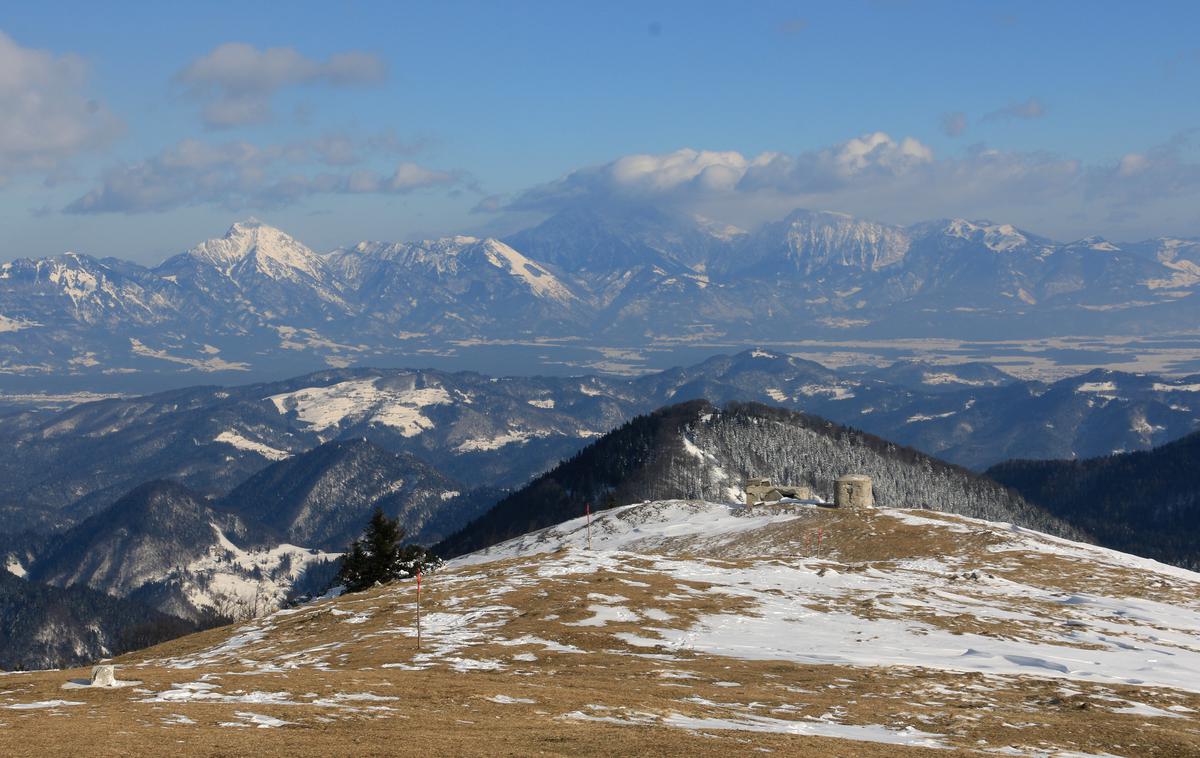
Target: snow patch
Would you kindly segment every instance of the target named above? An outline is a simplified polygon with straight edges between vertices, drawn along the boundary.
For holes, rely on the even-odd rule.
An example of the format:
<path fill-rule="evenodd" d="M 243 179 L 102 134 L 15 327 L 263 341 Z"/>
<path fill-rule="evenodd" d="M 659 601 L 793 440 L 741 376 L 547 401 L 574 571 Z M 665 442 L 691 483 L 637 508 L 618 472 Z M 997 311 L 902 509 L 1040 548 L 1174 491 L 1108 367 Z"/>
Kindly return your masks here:
<path fill-rule="evenodd" d="M 4 568 L 10 573 L 18 577 L 23 578 L 27 576 L 27 570 L 23 565 L 20 560 L 13 556 L 9 556 L 6 560 L 5 566 Z"/>
<path fill-rule="evenodd" d="M 228 444 L 238 449 L 256 453 L 269 460 L 283 460 L 291 456 L 290 452 L 271 447 L 265 444 L 248 439 L 237 432 L 232 430 L 227 430 L 216 436 L 213 441 Z"/>
<path fill-rule="evenodd" d="M 712 729 L 736 730 L 827 737 L 849 740 L 934 748 L 948 748 L 938 738 L 944 736 L 924 732 L 911 728 L 898 730 L 878 725 L 847 725 L 821 719 L 797 721 L 748 714 L 739 718 L 698 718 L 676 714 L 672 714 L 663 719 L 664 724 L 693 731 Z"/>
<path fill-rule="evenodd" d="M 242 721 L 236 722 L 221 722 L 219 725 L 223 727 L 244 727 L 253 726 L 259 728 L 276 728 L 289 725 L 293 723 L 286 721 L 267 715 L 250 712 L 235 712 L 235 716 Z"/>
<path fill-rule="evenodd" d="M 477 437 L 466 440 L 455 447 L 456 452 L 464 453 L 496 450 L 511 444 L 522 444 L 534 438 L 549 436 L 549 432 L 544 430 L 530 431 L 511 429 L 500 434 L 490 437 Z"/>
<path fill-rule="evenodd" d="M 908 417 L 905 422 L 907 424 L 929 421 L 949 417 L 956 415 L 957 411 L 952 411 L 943 413 L 930 415 L 918 414 Z"/>
<path fill-rule="evenodd" d="M 404 437 L 411 437 L 433 428 L 434 424 L 421 410 L 432 406 L 451 404 L 453 400 L 445 388 L 438 386 L 416 388 L 380 387 L 378 378 L 345 381 L 324 387 L 313 387 L 267 397 L 281 415 L 291 411 L 315 432 L 342 425 L 347 422 L 360 422 L 391 427 L 398 430 Z"/>
<path fill-rule="evenodd" d="M 15 332 L 32 327 L 41 326 L 36 322 L 18 319 L 13 319 L 0 314 L 0 333 L 11 332 Z"/>
<path fill-rule="evenodd" d="M 206 372 L 233 371 L 249 371 L 249 364 L 242 362 L 232 362 L 216 357 L 197 359 L 173 355 L 164 350 L 160 350 L 149 347 L 136 338 L 129 337 L 131 352 L 135 355 L 143 357 L 152 358 L 186 366 L 195 370 Z"/>
<path fill-rule="evenodd" d="M 532 699 L 511 697 L 502 694 L 485 698 L 493 703 L 502 704 L 534 704 L 537 702 Z"/>
<path fill-rule="evenodd" d="M 1152 386 L 1154 391 L 1167 392 L 1200 392 L 1200 383 L 1195 383 L 1175 385 L 1155 382 Z"/>
<path fill-rule="evenodd" d="M 1084 382 L 1077 386 L 1076 391 L 1082 393 L 1090 393 L 1113 392 L 1118 391 L 1115 382 L 1109 381 L 1107 382 Z"/>
<path fill-rule="evenodd" d="M 7 709 L 18 710 L 48 709 L 62 707 L 82 705 L 86 703 L 79 701 L 73 701 L 57 699 L 24 703 L 17 703 L 0 706 Z"/>

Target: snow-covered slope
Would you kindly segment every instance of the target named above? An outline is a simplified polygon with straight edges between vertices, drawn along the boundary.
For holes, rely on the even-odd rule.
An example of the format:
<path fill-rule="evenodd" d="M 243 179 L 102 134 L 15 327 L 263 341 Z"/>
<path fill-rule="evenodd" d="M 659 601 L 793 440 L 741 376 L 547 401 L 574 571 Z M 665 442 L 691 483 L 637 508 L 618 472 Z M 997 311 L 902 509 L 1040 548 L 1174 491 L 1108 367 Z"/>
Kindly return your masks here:
<path fill-rule="evenodd" d="M 108 740 L 119 749 L 151 734 L 188 735 L 188 743 L 256 750 L 269 743 L 233 727 L 242 724 L 281 728 L 271 739 L 297 739 L 310 751 L 336 751 L 353 737 L 356 752 L 379 750 L 402 728 L 406 744 L 445 753 L 634 753 L 724 755 L 765 751 L 787 755 L 924 756 L 954 751 L 983 755 L 1191 755 L 1200 748 L 1200 575 L 1002 524 L 918 511 L 851 512 L 794 504 L 746 512 L 728 505 L 698 501 L 654 501 L 609 511 L 592 519 L 579 518 L 452 562 L 423 582 L 419 627 L 416 586 L 409 581 L 285 611 L 118 660 L 122 676 L 143 681 L 140 691 L 117 694 L 59 690 L 69 673 L 6 676 L 0 708 L 31 711 L 0 736 L 35 741 L 50 719 L 61 731 L 85 742 L 119 713 L 127 727 Z"/>
<path fill-rule="evenodd" d="M 325 273 L 322 259 L 301 243 L 278 229 L 262 223 L 253 218 L 233 224 L 225 236 L 201 243 L 184 254 L 194 260 L 206 263 L 232 276 L 238 265 L 244 263 L 273 278 L 306 276 L 313 279 L 320 279 Z"/>
<path fill-rule="evenodd" d="M 710 582 L 753 606 L 735 617 L 717 614 L 684 632 L 660 629 L 630 643 L 742 657 L 865 665 L 917 666 L 944 670 L 1046 676 L 1108 684 L 1120 683 L 1200 691 L 1200 574 L 1145 559 L 1000 523 L 930 512 L 888 509 L 862 516 L 815 505 L 793 504 L 753 509 L 698 501 L 655 501 L 604 512 L 591 518 L 590 541 L 598 563 L 622 563 L 628 554 L 668 554 L 660 569 L 676 577 Z M 509 558 L 524 558 L 588 545 L 589 519 L 585 516 L 458 559 L 450 566 L 471 566 Z M 826 609 L 796 611 L 796 598 Z M 871 609 L 867 615 L 851 610 L 865 601 Z M 1086 581 L 1069 574 L 1086 571 Z M 969 616 L 971 631 L 959 626 Z"/>
<path fill-rule="evenodd" d="M 234 618 L 247 617 L 277 608 L 308 565 L 336 559 L 338 554 L 303 548 L 269 538 L 261 527 L 232 512 L 221 510 L 181 485 L 159 481 L 139 486 L 105 510 L 51 540 L 47 551 L 30 567 L 29 580 L 62 587 L 84 587 L 122 598 L 134 598 L 165 613 L 183 618 L 200 619 L 212 614 Z"/>

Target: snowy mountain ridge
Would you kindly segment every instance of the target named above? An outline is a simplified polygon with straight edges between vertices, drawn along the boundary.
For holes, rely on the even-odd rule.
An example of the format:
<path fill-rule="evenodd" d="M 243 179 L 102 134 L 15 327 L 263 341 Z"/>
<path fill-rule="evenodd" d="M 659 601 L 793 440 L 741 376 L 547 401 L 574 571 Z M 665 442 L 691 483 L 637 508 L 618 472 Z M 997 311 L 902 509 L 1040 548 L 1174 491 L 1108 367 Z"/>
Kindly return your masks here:
<path fill-rule="evenodd" d="M 1200 241 L 1166 238 L 1116 245 L 1095 237 L 1061 245 L 1005 223 L 954 219 L 900 226 L 829 212 L 800 210 L 750 232 L 650 208 L 567 208 L 529 229 L 500 239 L 460 235 L 414 242 L 362 242 L 320 255 L 277 228 L 252 219 L 233 224 L 224 236 L 201 243 L 153 268 L 78 254 L 12 261 L 0 269 L 0 382 L 47 375 L 77 377 L 169 374 L 182 371 L 259 371 L 285 359 L 309 370 L 430 353 L 479 349 L 498 342 L 640 348 L 690 342 L 702 334 L 726 343 L 794 339 L 799 325 L 812 338 L 903 336 L 976 338 L 993 330 L 998 319 L 1011 326 L 1011 339 L 1061 323 L 1067 334 L 1141 333 L 1147 323 L 1192 328 L 1200 283 Z M 930 326 L 949 323 L 953 336 Z"/>

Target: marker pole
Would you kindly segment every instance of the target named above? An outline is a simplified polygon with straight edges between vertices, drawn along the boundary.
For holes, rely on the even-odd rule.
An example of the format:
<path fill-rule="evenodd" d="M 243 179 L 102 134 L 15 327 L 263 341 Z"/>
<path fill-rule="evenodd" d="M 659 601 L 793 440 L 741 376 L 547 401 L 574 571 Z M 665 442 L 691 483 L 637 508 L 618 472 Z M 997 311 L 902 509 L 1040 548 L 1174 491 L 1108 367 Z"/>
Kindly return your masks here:
<path fill-rule="evenodd" d="M 417 649 L 421 650 L 421 569 L 419 565 L 416 572 L 417 590 L 416 617 L 417 633 Z"/>
<path fill-rule="evenodd" d="M 590 511 L 590 502 L 585 504 L 585 512 L 587 519 L 587 534 L 588 546 L 589 552 L 592 548 L 591 526 Z"/>

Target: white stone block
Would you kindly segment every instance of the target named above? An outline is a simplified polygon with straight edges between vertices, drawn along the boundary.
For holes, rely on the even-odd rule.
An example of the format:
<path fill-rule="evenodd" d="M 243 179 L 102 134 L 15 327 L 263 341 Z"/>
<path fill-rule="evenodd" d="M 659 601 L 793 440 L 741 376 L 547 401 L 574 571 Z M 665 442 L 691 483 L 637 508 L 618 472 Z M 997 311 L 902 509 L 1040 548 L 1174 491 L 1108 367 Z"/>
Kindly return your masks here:
<path fill-rule="evenodd" d="M 91 685 L 94 687 L 112 687 L 116 686 L 115 666 L 110 664 L 94 665 L 91 675 Z"/>

